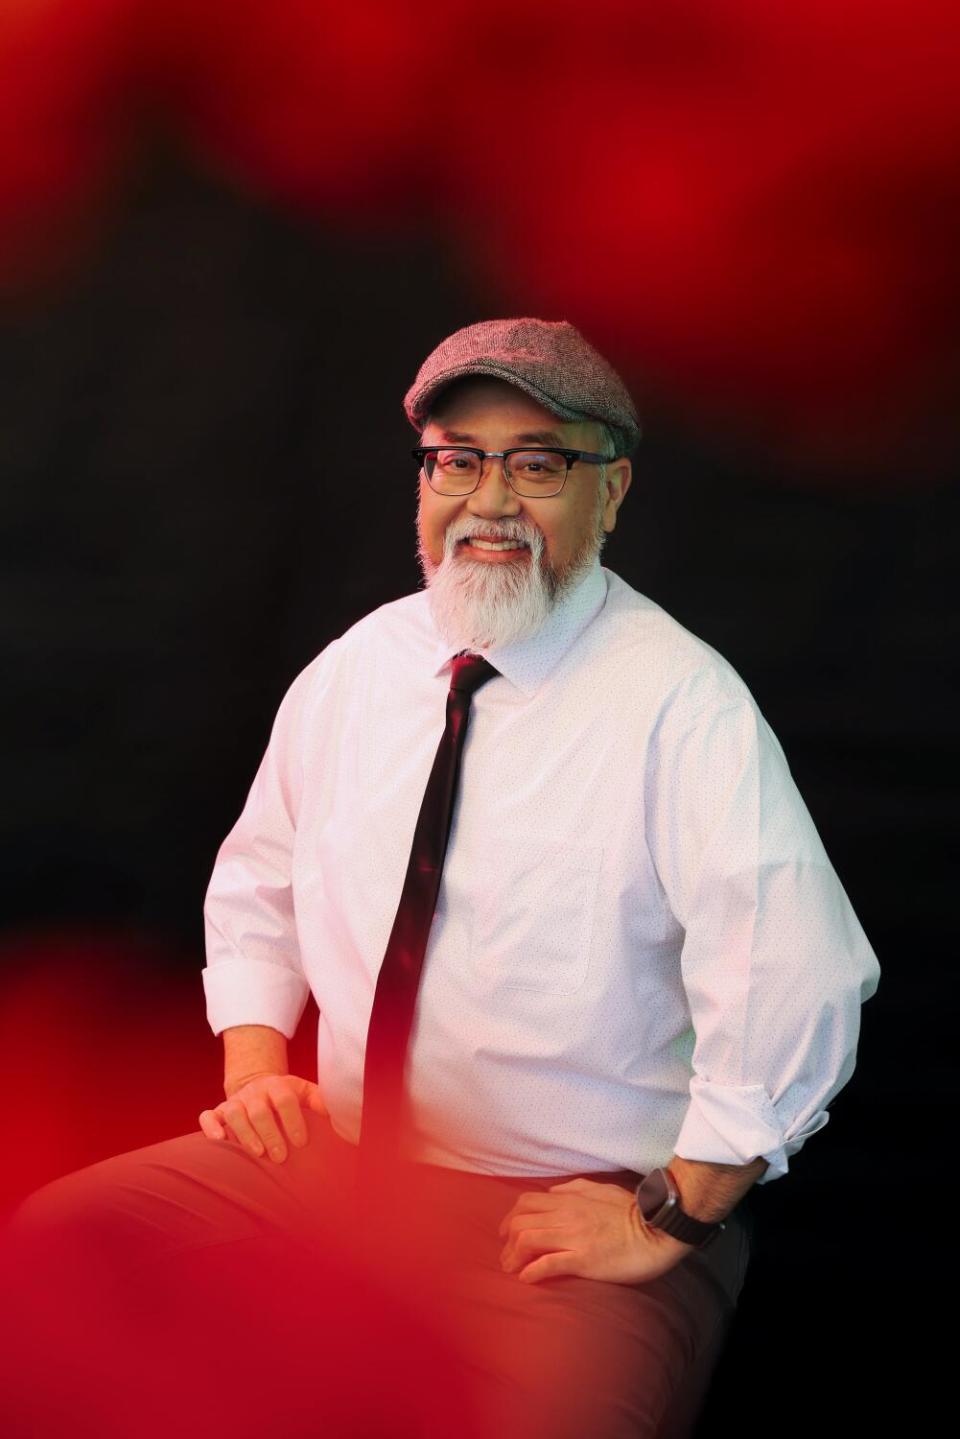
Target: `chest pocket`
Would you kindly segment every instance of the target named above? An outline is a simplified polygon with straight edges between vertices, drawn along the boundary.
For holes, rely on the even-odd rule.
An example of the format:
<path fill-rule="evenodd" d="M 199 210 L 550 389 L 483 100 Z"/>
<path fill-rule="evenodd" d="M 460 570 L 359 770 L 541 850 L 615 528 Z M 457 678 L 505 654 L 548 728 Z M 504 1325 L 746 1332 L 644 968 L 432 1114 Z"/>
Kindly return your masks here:
<path fill-rule="evenodd" d="M 556 994 L 573 993 L 584 983 L 590 967 L 595 915 L 601 868 L 602 848 L 538 835 L 511 833 L 498 836 L 496 851 L 502 858 L 485 861 L 476 867 L 470 954 L 473 971 L 484 987 L 528 990 Z"/>

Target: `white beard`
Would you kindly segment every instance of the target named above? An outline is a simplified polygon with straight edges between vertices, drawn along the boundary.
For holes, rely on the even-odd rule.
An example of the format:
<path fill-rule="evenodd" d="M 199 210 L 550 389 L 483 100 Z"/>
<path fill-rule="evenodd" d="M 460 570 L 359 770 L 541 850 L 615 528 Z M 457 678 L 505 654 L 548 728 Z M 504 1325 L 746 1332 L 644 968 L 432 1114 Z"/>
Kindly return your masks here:
<path fill-rule="evenodd" d="M 543 560 L 543 534 L 526 518 L 511 518 L 495 524 L 466 514 L 450 524 L 444 534 L 444 558 L 438 566 L 431 561 L 420 543 L 418 553 L 427 586 L 428 601 L 436 627 L 447 643 L 459 650 L 496 649 L 528 637 L 538 631 L 559 600 L 577 586 L 592 566 L 606 537 L 601 524 L 602 500 L 597 507 L 595 528 L 560 575 Z M 527 543 L 531 554 L 505 561 L 485 562 L 470 557 L 457 542 L 467 536 L 480 531 Z"/>

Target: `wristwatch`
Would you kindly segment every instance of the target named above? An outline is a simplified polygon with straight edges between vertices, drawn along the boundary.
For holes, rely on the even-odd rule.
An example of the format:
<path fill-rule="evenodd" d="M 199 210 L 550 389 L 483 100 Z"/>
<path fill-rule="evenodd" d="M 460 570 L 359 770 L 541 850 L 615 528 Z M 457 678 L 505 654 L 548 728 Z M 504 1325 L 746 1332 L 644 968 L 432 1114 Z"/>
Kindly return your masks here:
<path fill-rule="evenodd" d="M 645 1224 L 669 1234 L 686 1243 L 702 1249 L 725 1228 L 725 1223 L 700 1221 L 685 1213 L 680 1205 L 677 1185 L 669 1169 L 661 1167 L 653 1170 L 644 1177 L 636 1188 L 636 1199 L 641 1218 Z"/>

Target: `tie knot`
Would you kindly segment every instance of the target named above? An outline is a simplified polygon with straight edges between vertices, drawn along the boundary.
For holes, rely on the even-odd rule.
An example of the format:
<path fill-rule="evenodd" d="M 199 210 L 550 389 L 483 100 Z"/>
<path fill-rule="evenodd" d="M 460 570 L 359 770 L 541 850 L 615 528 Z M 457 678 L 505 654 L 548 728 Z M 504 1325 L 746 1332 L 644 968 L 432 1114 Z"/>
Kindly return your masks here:
<path fill-rule="evenodd" d="M 450 686 L 451 691 L 457 691 L 472 694 L 482 685 L 499 673 L 494 666 L 480 655 L 465 652 L 453 658 Z"/>

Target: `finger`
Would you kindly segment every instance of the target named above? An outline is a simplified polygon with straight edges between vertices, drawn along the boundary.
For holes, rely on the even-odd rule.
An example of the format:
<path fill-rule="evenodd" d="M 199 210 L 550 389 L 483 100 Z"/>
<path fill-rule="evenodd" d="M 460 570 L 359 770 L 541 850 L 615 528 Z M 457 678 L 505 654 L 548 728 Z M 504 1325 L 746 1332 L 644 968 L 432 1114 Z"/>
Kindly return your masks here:
<path fill-rule="evenodd" d="M 580 1270 L 575 1253 L 571 1251 L 562 1251 L 544 1255 L 532 1261 L 516 1276 L 519 1281 L 526 1283 L 537 1283 L 542 1280 L 566 1275 L 579 1276 Z"/>
<path fill-rule="evenodd" d="M 569 1229 L 538 1227 L 525 1229 L 516 1233 L 504 1248 L 501 1258 L 501 1266 L 508 1272 L 522 1269 L 534 1256 L 563 1249 L 568 1246 L 570 1238 Z"/>
<path fill-rule="evenodd" d="M 553 1214 L 535 1213 L 514 1216 L 508 1227 L 507 1236 L 508 1242 L 516 1242 L 521 1235 L 533 1232 L 555 1232 L 561 1229 L 569 1230 L 576 1217 L 574 1212 L 567 1211 Z"/>
<path fill-rule="evenodd" d="M 286 1084 L 281 1081 L 269 1089 L 269 1096 L 275 1108 L 282 1129 L 291 1143 L 297 1147 L 304 1147 L 308 1141 L 307 1129 L 299 1099 L 295 1092 Z"/>
<path fill-rule="evenodd" d="M 518 1232 L 511 1243 L 516 1267 L 520 1267 L 536 1255 L 568 1248 L 571 1236 L 568 1230 L 563 1230 L 558 1227 L 539 1227 L 524 1229 Z"/>
<path fill-rule="evenodd" d="M 238 1142 L 250 1153 L 258 1157 L 264 1153 L 264 1147 L 250 1120 L 245 1107 L 235 1096 L 220 1106 L 219 1112 Z"/>
<path fill-rule="evenodd" d="M 245 1143 L 244 1141 L 234 1130 L 228 1123 L 224 1122 L 225 1138 L 239 1145 L 243 1148 L 258 1155 L 262 1153 L 262 1146 L 258 1149 L 249 1143 Z"/>
<path fill-rule="evenodd" d="M 551 1214 L 565 1206 L 566 1198 L 562 1195 L 554 1196 L 547 1192 L 525 1192 L 518 1197 L 511 1209 L 504 1217 L 498 1232 L 502 1235 L 506 1233 L 513 1220 L 520 1215 L 542 1215 Z"/>
<path fill-rule="evenodd" d="M 277 1114 L 270 1100 L 269 1092 L 261 1090 L 245 1101 L 246 1110 L 251 1124 L 273 1162 L 282 1162 L 287 1158 L 288 1148 L 280 1127 Z"/>
<path fill-rule="evenodd" d="M 313 1085 L 307 1094 L 307 1104 L 316 1112 L 326 1117 L 329 1112 L 317 1087 Z"/>
<path fill-rule="evenodd" d="M 548 1198 L 543 1194 L 521 1194 L 501 1220 L 497 1232 L 501 1239 L 510 1232 L 511 1227 L 518 1215 L 543 1215 L 548 1206 L 543 1201 Z"/>
<path fill-rule="evenodd" d="M 502 1238 L 507 1235 L 514 1212 L 512 1208 L 502 1219 L 498 1227 L 498 1236 Z"/>
<path fill-rule="evenodd" d="M 219 1140 L 225 1138 L 226 1134 L 225 1128 L 213 1111 L 204 1109 L 199 1116 L 198 1120 L 201 1131 L 209 1138 Z"/>

